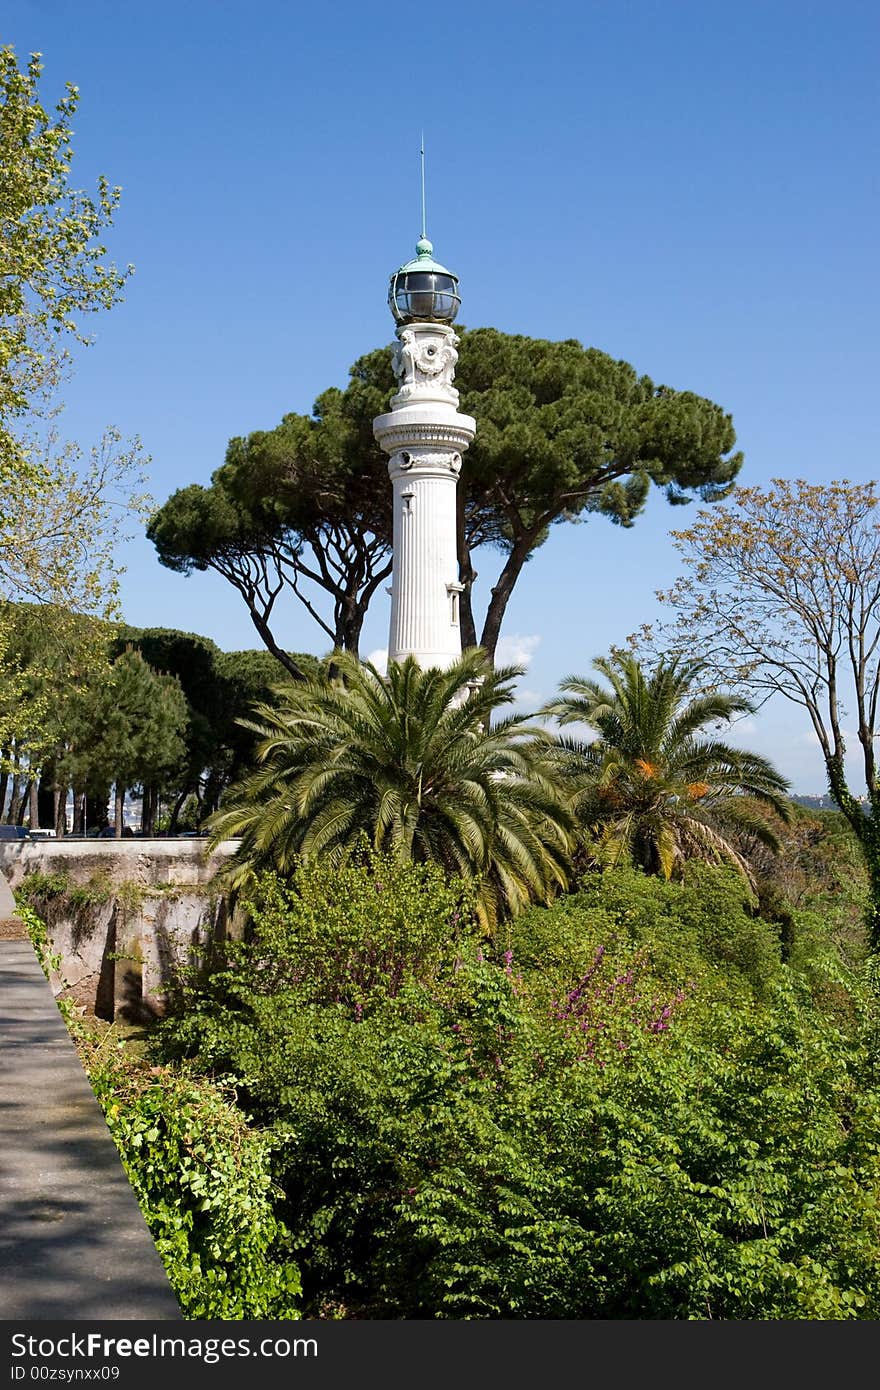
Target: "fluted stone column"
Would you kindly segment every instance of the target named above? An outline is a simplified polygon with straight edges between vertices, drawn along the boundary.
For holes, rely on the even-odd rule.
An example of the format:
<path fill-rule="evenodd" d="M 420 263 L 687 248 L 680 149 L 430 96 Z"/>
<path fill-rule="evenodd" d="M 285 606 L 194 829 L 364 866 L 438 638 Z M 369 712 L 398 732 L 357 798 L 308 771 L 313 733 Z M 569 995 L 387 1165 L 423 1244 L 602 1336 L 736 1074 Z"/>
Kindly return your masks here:
<path fill-rule="evenodd" d="M 456 492 L 463 454 L 475 436 L 475 419 L 458 412 L 458 394 L 453 385 L 458 339 L 451 327 L 445 324 L 412 322 L 399 329 L 392 365 L 399 384 L 390 412 L 374 420 L 374 433 L 381 447 L 390 455 L 389 472 L 393 489 L 393 562 L 389 660 L 399 662 L 412 654 L 421 667 L 448 667 L 461 653 L 459 598 L 462 587 L 458 578 Z"/>

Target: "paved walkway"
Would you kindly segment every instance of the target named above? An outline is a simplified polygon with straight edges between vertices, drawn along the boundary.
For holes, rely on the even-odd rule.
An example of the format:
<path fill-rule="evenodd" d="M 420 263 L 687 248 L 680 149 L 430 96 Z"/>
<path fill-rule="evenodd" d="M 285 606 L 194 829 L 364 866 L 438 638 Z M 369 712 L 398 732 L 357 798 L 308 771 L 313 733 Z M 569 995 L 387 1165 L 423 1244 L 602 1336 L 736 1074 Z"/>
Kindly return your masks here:
<path fill-rule="evenodd" d="M 96 1100 L 28 939 L 0 941 L 0 1318 L 29 1320 L 180 1319 L 180 1311 Z"/>

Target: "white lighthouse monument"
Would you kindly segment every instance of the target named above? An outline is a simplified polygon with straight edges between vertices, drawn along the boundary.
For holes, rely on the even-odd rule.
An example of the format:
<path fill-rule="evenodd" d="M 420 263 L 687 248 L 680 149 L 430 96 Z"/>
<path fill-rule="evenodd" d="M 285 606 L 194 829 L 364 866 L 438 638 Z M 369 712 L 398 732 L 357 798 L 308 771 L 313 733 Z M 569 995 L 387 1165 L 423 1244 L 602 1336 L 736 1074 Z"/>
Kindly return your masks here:
<path fill-rule="evenodd" d="M 460 303 L 457 277 L 434 259 L 432 243 L 425 237 L 424 231 L 416 246 L 417 256 L 392 274 L 388 300 L 398 328 L 392 366 L 399 385 L 389 412 L 374 419 L 373 432 L 382 449 L 390 455 L 388 467 L 393 489 L 393 560 L 388 661 L 401 662 L 411 654 L 422 668 L 448 666 L 461 655 L 459 597 L 463 587 L 458 578 L 456 493 L 463 453 L 475 436 L 475 419 L 458 412 L 459 395 L 453 385 L 458 339 L 452 328 Z"/>

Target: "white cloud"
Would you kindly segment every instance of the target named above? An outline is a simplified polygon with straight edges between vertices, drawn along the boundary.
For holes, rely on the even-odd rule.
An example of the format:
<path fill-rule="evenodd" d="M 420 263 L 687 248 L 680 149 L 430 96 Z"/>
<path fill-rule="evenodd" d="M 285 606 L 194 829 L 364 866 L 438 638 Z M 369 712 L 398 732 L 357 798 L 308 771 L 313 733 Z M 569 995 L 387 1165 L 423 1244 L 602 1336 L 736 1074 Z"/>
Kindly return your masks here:
<path fill-rule="evenodd" d="M 818 748 L 818 740 L 815 732 L 811 727 L 806 729 L 788 741 L 793 745 L 797 747 L 809 747 Z M 858 751 L 858 735 L 857 730 L 843 728 L 841 732 L 849 754 Z"/>
<path fill-rule="evenodd" d="M 743 717 L 734 721 L 725 727 L 727 730 L 726 737 L 735 742 L 745 737 L 750 738 L 755 734 L 758 729 L 758 724 L 753 718 L 747 717 Z"/>
<path fill-rule="evenodd" d="M 367 662 L 375 666 L 382 675 L 387 674 L 388 648 L 376 649 L 367 656 Z"/>
<path fill-rule="evenodd" d="M 511 634 L 499 638 L 496 650 L 495 659 L 497 665 L 506 665 L 510 664 L 528 666 L 534 654 L 542 639 L 539 634 Z"/>
<path fill-rule="evenodd" d="M 546 702 L 546 697 L 542 692 L 515 686 L 514 691 L 514 699 L 511 705 L 500 707 L 497 717 L 501 718 L 510 713 L 534 715 Z M 547 721 L 537 721 L 542 724 Z"/>

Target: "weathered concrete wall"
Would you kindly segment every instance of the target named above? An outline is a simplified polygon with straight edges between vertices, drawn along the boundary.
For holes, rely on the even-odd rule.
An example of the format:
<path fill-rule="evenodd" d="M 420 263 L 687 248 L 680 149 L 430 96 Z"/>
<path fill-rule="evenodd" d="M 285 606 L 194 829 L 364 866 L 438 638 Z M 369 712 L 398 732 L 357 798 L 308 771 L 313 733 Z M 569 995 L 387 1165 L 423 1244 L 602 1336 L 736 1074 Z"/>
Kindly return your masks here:
<path fill-rule="evenodd" d="M 52 945 L 63 961 L 52 988 L 107 1019 L 121 1015 L 131 1021 L 143 1020 L 164 1011 L 167 992 L 179 967 L 205 960 L 213 944 L 237 933 L 239 925 L 230 918 L 227 900 L 214 884 L 215 875 L 237 846 L 237 841 L 224 842 L 209 856 L 201 839 L 47 840 L 0 842 L 0 869 L 14 891 L 28 876 L 39 875 L 51 880 L 33 904 L 46 922 Z"/>

